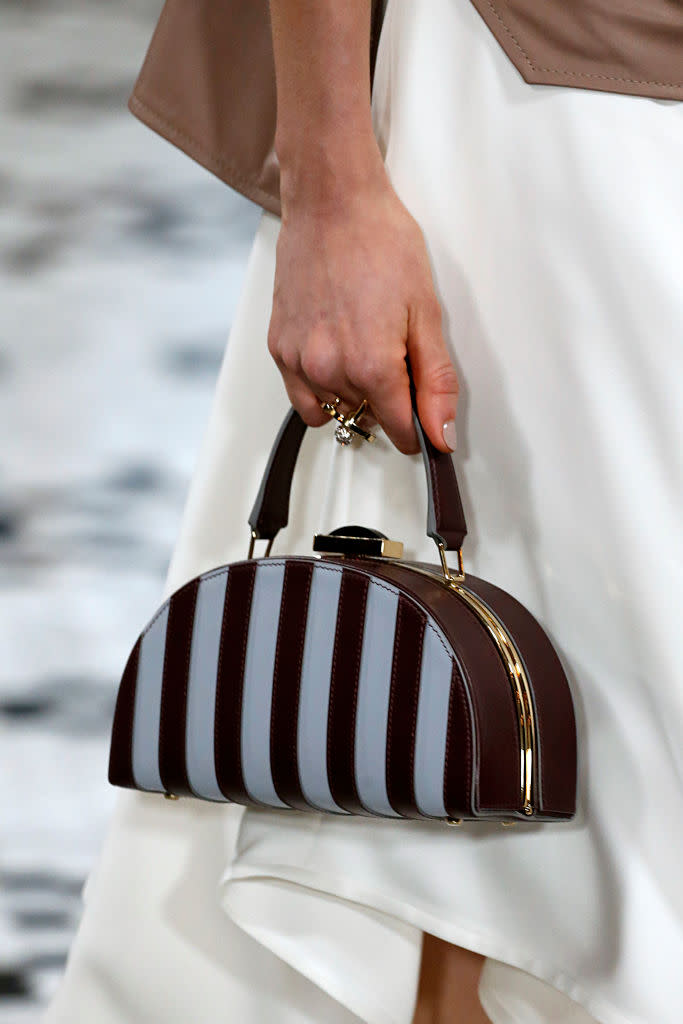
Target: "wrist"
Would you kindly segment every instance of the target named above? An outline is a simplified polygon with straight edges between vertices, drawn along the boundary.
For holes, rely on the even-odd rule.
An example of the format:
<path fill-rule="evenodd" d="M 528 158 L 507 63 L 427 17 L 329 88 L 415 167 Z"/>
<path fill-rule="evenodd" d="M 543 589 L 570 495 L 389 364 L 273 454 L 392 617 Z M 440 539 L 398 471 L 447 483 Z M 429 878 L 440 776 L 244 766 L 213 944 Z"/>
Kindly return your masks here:
<path fill-rule="evenodd" d="M 385 167 L 377 141 L 370 125 L 370 130 L 359 128 L 351 136 L 347 128 L 331 135 L 318 135 L 300 140 L 276 138 L 276 152 L 280 168 L 280 190 L 283 218 L 300 208 L 313 209 L 335 208 L 346 204 L 359 193 L 384 187 L 388 181 Z"/>

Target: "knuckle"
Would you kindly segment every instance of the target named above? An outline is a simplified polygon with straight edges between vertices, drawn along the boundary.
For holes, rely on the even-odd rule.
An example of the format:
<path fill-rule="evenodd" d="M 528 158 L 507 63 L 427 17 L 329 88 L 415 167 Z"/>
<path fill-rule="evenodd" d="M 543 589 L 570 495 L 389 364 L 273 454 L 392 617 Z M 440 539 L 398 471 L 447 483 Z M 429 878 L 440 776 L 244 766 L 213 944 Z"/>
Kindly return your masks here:
<path fill-rule="evenodd" d="M 349 382 L 352 386 L 360 391 L 367 390 L 372 378 L 372 373 L 370 369 L 371 364 L 360 354 L 355 354 L 348 356 L 345 362 L 345 374 Z"/>
<path fill-rule="evenodd" d="M 301 363 L 298 347 L 295 344 L 287 343 L 282 343 L 279 348 L 279 362 L 284 369 L 294 374 L 300 373 Z"/>
<path fill-rule="evenodd" d="M 301 369 L 309 380 L 328 389 L 332 387 L 339 374 L 340 360 L 338 354 L 330 340 L 317 336 L 309 340 L 301 356 Z"/>
<path fill-rule="evenodd" d="M 428 369 L 425 375 L 425 383 L 428 389 L 437 394 L 458 394 L 459 390 L 459 382 L 457 373 L 451 362 L 446 361 Z"/>
<path fill-rule="evenodd" d="M 392 380 L 396 374 L 396 369 L 390 360 L 371 355 L 367 350 L 365 354 L 360 353 L 349 360 L 346 368 L 348 379 L 360 391 L 371 393 L 381 391 L 388 381 Z"/>

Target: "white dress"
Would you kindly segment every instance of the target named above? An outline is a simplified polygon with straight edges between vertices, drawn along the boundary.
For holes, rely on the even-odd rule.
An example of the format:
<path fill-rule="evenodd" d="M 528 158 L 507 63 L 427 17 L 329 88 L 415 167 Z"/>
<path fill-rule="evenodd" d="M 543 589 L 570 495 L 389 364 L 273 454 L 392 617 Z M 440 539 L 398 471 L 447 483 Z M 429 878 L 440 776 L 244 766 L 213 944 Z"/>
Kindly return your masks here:
<path fill-rule="evenodd" d="M 677 102 L 525 83 L 466 0 L 390 0 L 379 48 L 373 103 L 375 127 L 393 184 L 425 231 L 449 342 L 462 381 L 456 458 L 470 531 L 464 550 L 467 568 L 505 587 L 530 607 L 551 634 L 566 667 L 575 697 L 580 757 L 578 814 L 572 823 L 500 826 L 344 818 L 300 811 L 250 809 L 122 792 L 100 856 L 84 889 L 85 910 L 63 982 L 45 1024 L 264 1024 L 411 1024 L 424 930 L 486 955 L 479 995 L 494 1024 L 679 1024 L 683 1019 L 683 774 L 679 530 L 683 418 L 680 404 L 683 241 L 683 106 Z M 167 586 L 167 593 L 203 570 L 246 555 L 248 509 L 288 400 L 266 347 L 279 219 L 262 214 Z M 289 527 L 276 539 L 275 552 L 309 553 L 313 530 L 359 521 L 405 541 L 408 557 L 435 558 L 425 534 L 423 466 L 384 443 L 345 451 L 333 442 L 331 427 L 307 433 L 295 480 Z"/>

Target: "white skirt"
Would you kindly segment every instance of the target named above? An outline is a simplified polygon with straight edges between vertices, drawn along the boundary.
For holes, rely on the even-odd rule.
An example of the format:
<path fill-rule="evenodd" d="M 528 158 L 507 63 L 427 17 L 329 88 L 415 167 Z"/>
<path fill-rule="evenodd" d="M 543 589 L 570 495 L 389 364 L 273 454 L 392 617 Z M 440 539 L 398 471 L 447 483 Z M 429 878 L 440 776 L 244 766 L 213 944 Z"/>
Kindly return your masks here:
<path fill-rule="evenodd" d="M 425 231 L 449 342 L 462 381 L 456 458 L 470 531 L 464 548 L 466 567 L 513 592 L 544 623 L 564 662 L 575 698 L 580 756 L 578 814 L 572 823 L 522 824 L 507 830 L 490 823 L 466 823 L 461 827 L 210 804 L 122 792 L 99 860 L 86 883 L 84 914 L 63 982 L 45 1021 L 63 1024 L 228 1024 L 411 1024 L 424 931 L 486 955 L 479 995 L 494 1024 L 680 1024 L 683 1014 L 680 973 L 683 962 L 683 689 L 680 670 L 680 536 L 682 410 L 680 404 L 683 240 L 683 107 L 681 103 L 524 83 L 467 0 L 390 0 L 378 55 L 373 106 L 375 127 L 393 184 Z M 248 514 L 287 399 L 266 347 L 279 219 L 263 213 L 165 592 L 169 593 L 195 574 L 246 554 Z M 275 552 L 309 553 L 313 531 L 359 520 L 406 542 L 408 556 L 435 560 L 424 531 L 426 503 L 421 460 L 401 455 L 386 442 L 343 451 L 333 440 L 331 426 L 307 433 L 295 479 L 289 527 L 276 540 Z"/>

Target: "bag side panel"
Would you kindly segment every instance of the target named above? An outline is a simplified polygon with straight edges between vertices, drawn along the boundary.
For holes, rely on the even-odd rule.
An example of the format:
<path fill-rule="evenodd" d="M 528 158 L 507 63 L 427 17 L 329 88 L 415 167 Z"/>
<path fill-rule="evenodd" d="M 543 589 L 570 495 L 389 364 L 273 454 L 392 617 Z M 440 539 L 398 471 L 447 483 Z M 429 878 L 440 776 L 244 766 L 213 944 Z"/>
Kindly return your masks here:
<path fill-rule="evenodd" d="M 538 775 L 537 798 L 541 811 L 547 815 L 567 816 L 575 814 L 577 785 L 577 739 L 574 706 L 570 686 L 559 658 L 548 636 L 529 611 L 508 593 L 488 582 L 473 576 L 467 576 L 467 585 L 490 605 L 510 629 L 521 654 L 532 684 L 531 690 L 539 725 L 537 739 L 537 755 Z"/>

